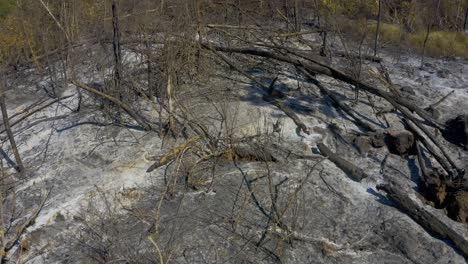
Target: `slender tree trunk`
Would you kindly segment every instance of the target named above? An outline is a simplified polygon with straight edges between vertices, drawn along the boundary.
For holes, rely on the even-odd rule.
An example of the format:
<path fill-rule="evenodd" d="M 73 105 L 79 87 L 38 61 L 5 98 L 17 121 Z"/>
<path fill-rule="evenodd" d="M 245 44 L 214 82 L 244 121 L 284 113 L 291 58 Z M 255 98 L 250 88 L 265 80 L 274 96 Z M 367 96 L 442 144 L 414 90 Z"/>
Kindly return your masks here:
<path fill-rule="evenodd" d="M 201 59 L 200 61 L 201 56 L 201 52 L 202 46 L 201 48 L 202 38 L 202 9 L 201 2 L 200 0 L 196 0 L 196 11 L 197 27 L 198 43 L 197 41 L 198 47 L 198 48 L 196 52 L 196 63 L 197 73 L 201 66 Z"/>
<path fill-rule="evenodd" d="M 430 22 L 427 26 L 427 29 L 425 39 L 424 39 L 422 52 L 421 59 L 421 63 L 420 68 L 423 68 L 424 64 L 425 54 L 426 48 L 430 33 L 431 29 L 431 25 Z"/>
<path fill-rule="evenodd" d="M 196 0 L 196 13 L 197 25 L 198 43 L 200 49 L 201 49 L 202 35 L 202 9 L 201 2 L 200 0 Z"/>
<path fill-rule="evenodd" d="M 10 126 L 8 115 L 6 107 L 4 92 L 4 90 L 1 84 L 0 85 L 0 105 L 2 116 L 4 127 L 10 142 L 11 147 L 16 161 L 16 166 L 18 167 L 14 168 L 20 173 L 23 174 L 25 171 L 25 169 L 18 151 L 16 143 L 14 139 L 14 136 Z"/>
<path fill-rule="evenodd" d="M 435 13 L 435 17 L 436 17 L 439 28 L 442 28 L 443 27 L 443 23 L 440 16 L 440 8 L 441 0 L 437 0 L 436 8 Z"/>
<path fill-rule="evenodd" d="M 168 103 L 169 121 L 169 129 L 173 132 L 175 131 L 174 115 L 174 106 L 173 95 L 174 91 L 173 82 L 173 74 L 172 69 L 169 69 L 168 73 L 167 88 Z"/>
<path fill-rule="evenodd" d="M 0 186 L 0 230 L 2 230 L 2 232 L 0 232 L 0 263 L 2 263 L 6 262 L 6 257 L 5 250 L 6 242 L 5 231 L 3 230 L 6 230 L 5 225 L 5 221 L 4 216 L 6 219 L 6 215 L 4 213 L 4 207 L 7 194 L 7 188 L 5 183 L 4 186 Z M 0 167 L 1 179 L 6 182 L 6 179 L 3 166 L 3 159 L 0 158 Z"/>
<path fill-rule="evenodd" d="M 224 23 L 227 24 L 229 23 L 229 9 L 227 4 L 225 4 L 224 7 Z"/>
<path fill-rule="evenodd" d="M 468 5 L 465 10 L 465 15 L 463 27 L 463 31 L 466 31 L 467 27 L 468 17 Z"/>
<path fill-rule="evenodd" d="M 241 27 L 243 23 L 243 15 L 241 7 L 242 0 L 238 0 L 236 5 L 237 5 L 238 26 Z M 246 34 L 246 32 L 245 31 L 241 31 L 241 37 L 245 38 Z"/>
<path fill-rule="evenodd" d="M 299 6 L 299 0 L 295 0 L 294 5 L 294 10 L 295 24 L 295 28 L 296 32 L 300 32 L 301 30 L 301 14 Z"/>
<path fill-rule="evenodd" d="M 115 62 L 114 69 L 114 90 L 118 98 L 122 101 L 123 94 L 121 91 L 121 72 L 122 68 L 121 55 L 120 34 L 119 25 L 118 12 L 118 8 L 116 0 L 112 0 L 112 13 L 113 35 L 113 46 L 114 64 Z"/>
<path fill-rule="evenodd" d="M 377 56 L 378 41 L 379 39 L 380 32 L 381 20 L 381 16 L 382 0 L 379 0 L 378 5 L 378 10 L 377 25 L 374 42 L 374 57 Z"/>
<path fill-rule="evenodd" d="M 243 20 L 242 17 L 241 4 L 241 0 L 239 0 L 237 1 L 238 17 L 238 24 L 239 28 L 241 26 L 243 21 L 241 20 Z"/>
<path fill-rule="evenodd" d="M 440 23 L 439 14 L 440 5 L 441 1 L 439 0 L 437 0 L 437 2 L 432 1 L 434 10 L 432 10 L 432 11 L 434 15 L 431 17 L 430 17 L 427 25 L 427 29 L 425 39 L 423 45 L 422 55 L 421 60 L 421 64 L 420 68 L 423 68 L 424 64 L 425 53 L 426 51 L 427 43 L 429 39 L 430 32 L 435 23 Z"/>
<path fill-rule="evenodd" d="M 160 96 L 160 92 L 156 87 L 154 79 L 154 72 L 152 62 L 152 57 L 151 44 L 148 38 L 148 36 L 144 36 L 146 37 L 145 44 L 146 48 L 147 68 L 147 75 L 148 89 L 150 92 L 150 94 L 154 94 L 155 96 L 159 98 Z"/>
<path fill-rule="evenodd" d="M 327 31 L 324 31 L 320 34 L 322 34 L 322 45 L 320 51 L 320 55 L 326 57 L 327 55 Z"/>
<path fill-rule="evenodd" d="M 317 23 L 315 24 L 320 25 L 320 11 L 319 4 L 317 0 L 314 0 L 314 23 Z"/>

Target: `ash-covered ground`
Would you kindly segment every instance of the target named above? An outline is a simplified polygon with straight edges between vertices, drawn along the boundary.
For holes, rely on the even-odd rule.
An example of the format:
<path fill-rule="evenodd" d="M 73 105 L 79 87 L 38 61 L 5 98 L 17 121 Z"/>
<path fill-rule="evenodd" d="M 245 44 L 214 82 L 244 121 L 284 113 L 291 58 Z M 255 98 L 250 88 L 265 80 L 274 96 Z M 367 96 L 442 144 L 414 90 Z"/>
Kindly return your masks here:
<path fill-rule="evenodd" d="M 250 80 L 226 67 L 219 69 L 200 85 L 181 91 L 177 98 L 193 119 L 204 124 L 212 134 L 258 149 L 268 145 L 281 149 L 271 161 L 250 157 L 237 158 L 224 154 L 203 161 L 187 149 L 174 161 L 151 172 L 145 172 L 153 162 L 187 140 L 182 137 L 162 136 L 155 132 L 146 132 L 133 125 L 118 125 L 101 112 L 93 96 L 84 92 L 81 112 L 73 112 L 77 102 L 76 86 L 70 85 L 59 92 L 62 97 L 71 96 L 31 116 L 13 128 L 27 171 L 17 187 L 20 212 L 28 212 L 38 204 L 46 192 L 51 191 L 44 207 L 11 256 L 30 263 L 143 263 L 231 263 L 466 263 L 466 259 L 451 244 L 430 234 L 404 213 L 375 188 L 378 183 L 398 181 L 416 202 L 424 204 L 416 195 L 419 173 L 414 156 L 401 156 L 388 153 L 386 148 L 370 148 L 359 152 L 348 137 L 359 128 L 292 68 L 276 65 L 273 75 L 253 66 L 249 71 L 252 75 L 269 80 L 278 75 L 277 87 L 288 95 L 284 100 L 310 129 L 311 135 L 303 134 L 289 117 L 274 106 L 262 100 L 263 93 Z M 427 59 L 424 69 L 419 69 L 419 58 L 402 56 L 397 60 L 386 54 L 383 61 L 393 81 L 405 95 L 426 106 L 454 91 L 437 109 L 439 120 L 443 121 L 468 112 L 468 62 L 463 60 Z M 41 85 L 47 85 L 47 79 L 38 79 L 31 70 L 6 93 L 9 113 L 14 114 L 46 95 Z M 379 128 L 403 128 L 395 112 L 385 113 L 385 119 L 376 117 L 374 108 L 367 103 L 370 96 L 381 109 L 387 106 L 380 98 L 361 92 L 359 104 L 353 105 L 354 91 L 352 87 L 340 87 L 346 91 L 345 101 Z M 365 170 L 369 177 L 360 182 L 353 181 L 332 162 L 319 156 L 316 144 L 322 142 L 344 158 Z M 468 152 L 447 143 L 448 149 L 463 168 L 468 165 Z M 468 236 L 466 225 L 450 220 L 443 211 L 424 205 L 456 229 Z M 156 116 L 157 112 L 149 104 L 138 106 L 144 116 Z M 339 84 L 330 78 L 319 77 L 320 81 L 332 89 Z M 8 156 L 12 154 L 4 137 L 3 148 Z M 331 127 L 338 127 L 343 138 L 333 133 Z M 378 65 L 367 61 L 372 70 Z M 129 54 L 125 60 L 136 59 Z M 278 215 L 268 215 L 274 209 Z"/>

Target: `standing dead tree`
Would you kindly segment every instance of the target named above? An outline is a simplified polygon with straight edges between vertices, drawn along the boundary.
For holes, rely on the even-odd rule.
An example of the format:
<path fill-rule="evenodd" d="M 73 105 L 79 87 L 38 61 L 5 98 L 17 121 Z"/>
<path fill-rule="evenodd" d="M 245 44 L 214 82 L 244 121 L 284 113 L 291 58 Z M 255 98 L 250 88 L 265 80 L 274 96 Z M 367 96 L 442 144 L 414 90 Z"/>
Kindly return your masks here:
<path fill-rule="evenodd" d="M 468 3 L 465 9 L 465 13 L 463 25 L 463 31 L 466 31 L 468 22 Z"/>
<path fill-rule="evenodd" d="M 5 99 L 5 92 L 2 84 L 0 82 L 0 106 L 2 114 L 3 123 L 14 155 L 15 156 L 16 164 L 16 168 L 15 168 L 19 173 L 23 174 L 25 173 L 25 169 L 21 158 L 18 150 L 10 124 L 7 111 Z"/>
<path fill-rule="evenodd" d="M 381 22 L 382 12 L 382 0 L 379 0 L 378 3 L 378 10 L 377 25 L 375 34 L 374 45 L 374 56 L 377 56 L 377 49 L 379 37 L 380 31 Z"/>
<path fill-rule="evenodd" d="M 428 43 L 431 31 L 434 25 L 439 18 L 439 13 L 440 5 L 441 1 L 439 0 L 432 0 L 434 1 L 429 1 L 427 2 L 432 2 L 428 4 L 427 11 L 427 15 L 426 13 L 427 19 L 426 32 L 422 48 L 421 61 L 420 68 L 423 68 L 425 59 L 427 44 Z M 437 1 L 437 3 L 433 2 Z"/>
<path fill-rule="evenodd" d="M 122 97 L 123 95 L 121 89 L 122 67 L 121 48 L 120 33 L 118 13 L 118 8 L 116 0 L 112 0 L 112 23 L 113 33 L 112 44 L 113 48 L 114 68 L 113 82 L 114 86 L 114 90 L 118 94 L 118 98 L 122 101 Z"/>

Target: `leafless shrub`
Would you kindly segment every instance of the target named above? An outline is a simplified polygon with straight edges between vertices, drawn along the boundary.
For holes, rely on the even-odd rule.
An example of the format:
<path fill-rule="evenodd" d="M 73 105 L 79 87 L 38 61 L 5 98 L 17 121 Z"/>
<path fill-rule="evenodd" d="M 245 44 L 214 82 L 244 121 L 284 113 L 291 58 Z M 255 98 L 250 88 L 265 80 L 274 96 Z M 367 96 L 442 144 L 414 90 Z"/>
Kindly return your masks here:
<path fill-rule="evenodd" d="M 96 187 L 96 190 L 88 195 L 87 204 L 83 206 L 83 214 L 74 217 L 74 221 L 78 222 L 78 230 L 76 234 L 71 236 L 67 242 L 73 244 L 78 251 L 72 254 L 78 254 L 84 257 L 88 261 L 99 263 L 120 262 L 143 263 L 153 263 L 157 258 L 147 237 L 145 227 L 138 215 L 128 214 L 124 214 L 122 206 L 118 201 L 122 198 L 104 192 Z M 130 193 L 124 193 L 119 196 L 126 195 L 133 195 Z M 138 197 L 129 197 L 128 199 L 138 199 Z"/>

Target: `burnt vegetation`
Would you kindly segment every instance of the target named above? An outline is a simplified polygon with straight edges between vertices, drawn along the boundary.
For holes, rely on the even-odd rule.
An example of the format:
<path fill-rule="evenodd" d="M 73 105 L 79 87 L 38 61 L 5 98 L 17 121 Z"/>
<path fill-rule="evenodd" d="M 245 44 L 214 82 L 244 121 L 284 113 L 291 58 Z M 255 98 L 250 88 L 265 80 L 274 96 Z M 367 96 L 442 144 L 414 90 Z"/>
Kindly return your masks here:
<path fill-rule="evenodd" d="M 383 206 L 397 208 L 434 237 L 447 242 L 463 257 L 468 257 L 468 240 L 461 232 L 468 223 L 468 183 L 465 164 L 468 144 L 468 117 L 465 108 L 448 114 L 444 104 L 454 96 L 453 91 L 441 97 L 421 97 L 418 88 L 401 85 L 387 66 L 411 55 L 418 61 L 411 71 L 435 71 L 430 62 L 440 58 L 463 61 L 468 57 L 468 39 L 466 33 L 468 5 L 466 1 L 410 1 L 382 0 L 378 1 L 240 0 L 204 0 L 140 1 L 118 0 L 0 1 L 0 104 L 2 115 L 2 154 L 0 182 L 0 263 L 23 263 L 47 253 L 53 259 L 102 263 L 237 262 L 294 262 L 293 249 L 311 245 L 324 263 L 345 252 L 371 250 L 360 239 L 357 243 L 308 235 L 304 226 L 315 225 L 308 204 L 333 202 L 343 212 L 354 201 L 327 181 L 340 170 L 356 185 L 372 187 L 385 202 Z M 25 186 L 45 162 L 53 133 L 67 132 L 82 124 L 128 132 L 138 144 L 146 137 L 157 138 L 161 144 L 145 157 L 144 172 L 157 183 L 139 188 L 126 188 L 113 192 L 94 186 L 68 232 L 53 237 L 64 246 L 78 250 L 64 257 L 53 251 L 53 246 L 36 241 L 28 230 L 54 195 L 53 184 L 37 190 L 32 201 Z M 50 121 L 53 129 L 40 154 L 24 157 L 21 148 L 26 149 L 18 139 L 30 128 Z M 8 93 L 22 93 L 23 87 L 36 87 L 35 96 L 27 107 L 14 113 L 8 106 L 21 104 L 6 100 Z M 412 178 L 387 164 L 387 159 L 396 159 L 402 164 L 410 163 L 417 176 Z M 38 118 L 38 114 L 54 107 L 68 109 L 66 113 Z M 85 157 L 92 156 L 101 145 L 118 143 L 115 137 L 93 147 Z M 318 182 L 324 186 L 327 198 L 317 195 Z M 66 126 L 54 127 L 61 120 L 71 120 Z M 414 262 L 414 254 L 398 252 Z M 55 216 L 59 226 L 68 220 Z M 74 122 L 90 115 L 93 119 Z"/>

